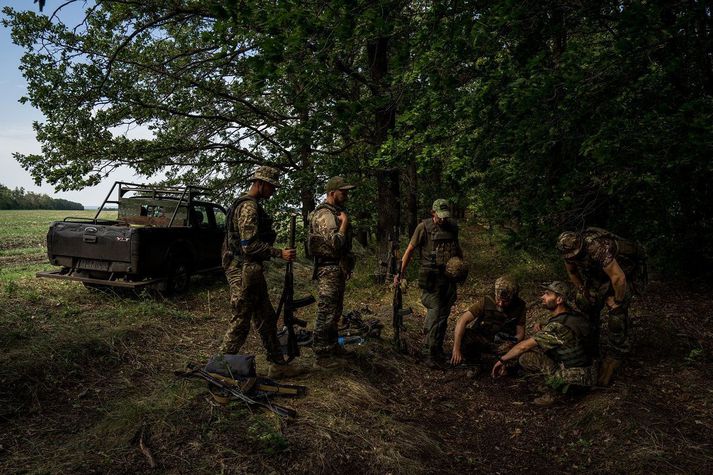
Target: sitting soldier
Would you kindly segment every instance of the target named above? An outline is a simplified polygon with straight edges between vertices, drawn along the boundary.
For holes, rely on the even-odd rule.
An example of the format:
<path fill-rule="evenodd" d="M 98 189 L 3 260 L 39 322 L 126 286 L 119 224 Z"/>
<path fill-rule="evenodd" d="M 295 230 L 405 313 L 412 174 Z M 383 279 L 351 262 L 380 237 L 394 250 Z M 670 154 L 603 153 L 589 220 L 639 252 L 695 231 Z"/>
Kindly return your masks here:
<path fill-rule="evenodd" d="M 505 354 L 516 343 L 523 340 L 525 333 L 525 323 L 526 303 L 518 296 L 519 288 L 514 280 L 506 276 L 502 276 L 495 281 L 495 290 L 494 297 L 486 296 L 480 299 L 465 312 L 461 316 L 456 324 L 451 364 L 457 365 L 463 362 L 472 363 L 479 362 L 483 354 L 498 356 Z"/>
<path fill-rule="evenodd" d="M 549 386 L 560 388 L 572 385 L 585 388 L 593 385 L 596 377 L 592 356 L 592 331 L 586 316 L 573 310 L 571 287 L 567 283 L 556 281 L 545 287 L 541 298 L 543 306 L 551 312 L 552 316 L 541 329 L 536 325 L 534 334 L 516 345 L 496 362 L 491 373 L 495 379 L 506 373 L 506 364 L 519 358 L 520 365 L 525 371 L 544 375 Z M 545 406 L 555 402 L 557 396 L 552 391 L 548 391 L 534 400 L 535 404 Z"/>

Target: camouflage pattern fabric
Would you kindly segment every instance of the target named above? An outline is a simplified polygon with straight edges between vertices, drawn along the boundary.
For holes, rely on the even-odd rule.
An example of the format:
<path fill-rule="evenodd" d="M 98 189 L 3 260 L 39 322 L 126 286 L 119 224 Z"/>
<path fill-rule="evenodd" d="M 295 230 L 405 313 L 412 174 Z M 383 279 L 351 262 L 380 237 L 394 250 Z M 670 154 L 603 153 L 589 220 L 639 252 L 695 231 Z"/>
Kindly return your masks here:
<path fill-rule="evenodd" d="M 593 301 L 589 301 L 580 293 L 576 298 L 577 307 L 588 316 L 593 328 L 595 343 L 595 348 L 598 348 L 600 328 L 600 315 L 606 303 L 607 298 L 615 294 L 609 278 L 602 269 L 608 265 L 616 258 L 617 246 L 616 240 L 610 236 L 603 235 L 595 230 L 583 232 L 583 245 L 587 251 L 582 258 L 574 259 L 569 259 L 568 262 L 575 264 L 584 281 L 585 287 Z M 627 272 L 627 288 L 620 312 L 608 315 L 609 338 L 608 336 L 609 352 L 613 357 L 621 358 L 629 354 L 631 349 L 631 343 L 629 331 L 630 325 L 628 310 L 632 295 L 632 283 Z"/>
<path fill-rule="evenodd" d="M 517 326 L 524 326 L 526 322 L 526 303 L 518 297 L 513 298 L 507 308 L 503 308 L 497 307 L 494 300 L 489 296 L 485 296 L 474 303 L 467 309 L 476 319 L 468 325 L 474 330 L 492 340 L 497 333 L 502 332 L 514 334 Z"/>
<path fill-rule="evenodd" d="M 252 320 L 262 340 L 263 345 L 267 351 L 269 360 L 275 362 L 283 361 L 276 330 L 277 316 L 269 298 L 266 281 L 264 277 L 262 264 L 255 262 L 240 263 L 237 259 L 233 259 L 224 267 L 230 290 L 232 319 L 224 337 L 220 352 L 228 354 L 238 354 L 247 338 Z"/>
<path fill-rule="evenodd" d="M 310 233 L 311 251 L 315 256 L 322 257 L 326 257 L 338 259 L 350 253 L 351 249 L 351 237 L 348 231 L 346 236 L 338 232 L 340 223 L 335 215 L 336 208 L 324 203 L 313 213 L 310 224 L 311 231 Z"/>
<path fill-rule="evenodd" d="M 313 348 L 316 354 L 327 354 L 333 351 L 337 345 L 338 333 L 338 322 L 343 310 L 343 305 L 346 277 L 344 270 L 339 265 L 326 265 L 317 268 L 318 292 L 317 317 L 315 323 L 314 339 Z"/>
<path fill-rule="evenodd" d="M 240 238 L 241 255 L 235 256 L 228 247 L 224 246 L 222 263 L 230 289 L 231 319 L 220 350 L 222 353 L 237 354 L 245 342 L 250 329 L 250 322 L 253 322 L 271 361 L 276 362 L 282 361 L 281 349 L 277 337 L 277 317 L 270 301 L 263 271 L 262 261 L 281 255 L 280 250 L 272 247 L 272 243 L 262 240 L 273 231 L 265 224 L 269 222 L 266 215 L 262 216 L 258 203 L 254 200 L 245 200 L 235 209 L 233 218 L 238 230 Z"/>
<path fill-rule="evenodd" d="M 421 298 L 421 302 L 427 308 L 427 312 L 424 322 L 423 332 L 425 336 L 425 341 L 423 351 L 426 356 L 436 357 L 442 354 L 443 343 L 447 327 L 447 323 L 451 308 L 455 303 L 457 296 L 456 284 L 448 281 L 439 283 L 433 291 L 423 290 Z"/>
<path fill-rule="evenodd" d="M 593 365 L 580 368 L 565 368 L 558 364 L 551 358 L 544 353 L 538 347 L 521 355 L 519 359 L 520 366 L 526 371 L 530 373 L 541 374 L 549 380 L 555 379 L 567 384 L 589 387 L 594 385 L 596 378 L 596 367 Z"/>

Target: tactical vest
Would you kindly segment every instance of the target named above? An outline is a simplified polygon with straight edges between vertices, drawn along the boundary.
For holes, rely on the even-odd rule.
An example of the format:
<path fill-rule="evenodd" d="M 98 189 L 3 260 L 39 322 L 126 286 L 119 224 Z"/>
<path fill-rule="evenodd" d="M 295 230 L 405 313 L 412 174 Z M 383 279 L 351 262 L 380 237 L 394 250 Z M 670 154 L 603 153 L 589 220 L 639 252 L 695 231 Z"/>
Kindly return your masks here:
<path fill-rule="evenodd" d="M 340 221 L 338 217 L 340 210 L 336 207 L 325 202 L 318 205 L 308 218 L 309 224 L 309 232 L 307 244 L 308 255 L 317 259 L 331 259 L 338 260 L 351 252 L 352 244 L 352 230 L 351 225 L 347 225 L 347 232 L 345 239 L 344 246 L 339 250 L 334 249 L 331 243 L 327 242 L 323 236 L 315 231 L 314 226 L 314 217 L 319 210 L 326 209 L 330 211 L 333 215 L 338 227 L 340 226 Z"/>
<path fill-rule="evenodd" d="M 592 243 L 600 239 L 611 239 L 614 243 L 614 256 L 617 262 L 624 272 L 627 280 L 633 284 L 637 281 L 644 286 L 647 282 L 647 261 L 645 249 L 639 243 L 625 239 L 604 229 L 596 227 L 589 227 L 584 230 L 582 234 L 585 250 Z M 571 260 L 585 279 L 587 285 L 599 285 L 609 282 L 609 278 L 598 263 L 594 262 L 588 254 L 584 253 L 582 257 Z"/>
<path fill-rule="evenodd" d="M 485 335 L 493 336 L 501 331 L 510 334 L 515 334 L 517 323 L 519 316 L 519 307 L 524 306 L 524 302 L 518 298 L 513 300 L 510 304 L 509 311 L 499 310 L 493 298 L 486 295 L 483 299 L 483 315 L 478 327 Z M 516 316 L 511 317 L 512 313 Z"/>
<path fill-rule="evenodd" d="M 581 314 L 570 312 L 564 312 L 550 319 L 547 323 L 558 323 L 563 325 L 570 330 L 571 335 L 563 345 L 548 352 L 556 361 L 563 364 L 565 368 L 578 367 L 585 367 L 592 364 L 591 352 L 588 347 L 591 331 L 591 325 L 587 318 Z"/>
<path fill-rule="evenodd" d="M 226 231 L 224 247 L 235 256 L 242 256 L 242 252 L 241 239 L 238 226 L 235 225 L 234 220 L 235 212 L 241 204 L 247 201 L 252 201 L 257 205 L 258 217 L 258 227 L 256 235 L 249 241 L 252 242 L 258 240 L 266 243 L 272 246 L 276 239 L 276 233 L 273 229 L 273 220 L 265 211 L 257 199 L 248 195 L 243 195 L 234 201 L 234 202 L 228 210 L 226 217 Z"/>
<path fill-rule="evenodd" d="M 458 227 L 456 223 L 446 219 L 441 226 L 434 224 L 432 217 L 423 221 L 427 237 L 426 242 L 421 251 L 421 265 L 419 275 L 419 286 L 424 289 L 432 289 L 435 284 L 440 280 L 444 279 L 443 272 L 446 264 L 450 258 L 458 255 L 458 246 L 457 242 L 458 234 Z"/>

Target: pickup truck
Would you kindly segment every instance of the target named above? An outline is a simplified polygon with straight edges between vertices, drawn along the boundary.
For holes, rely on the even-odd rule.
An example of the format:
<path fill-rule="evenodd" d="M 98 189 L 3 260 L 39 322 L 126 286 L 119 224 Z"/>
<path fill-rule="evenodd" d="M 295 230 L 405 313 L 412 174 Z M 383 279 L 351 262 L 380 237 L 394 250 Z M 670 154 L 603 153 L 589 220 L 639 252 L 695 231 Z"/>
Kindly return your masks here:
<path fill-rule="evenodd" d="M 50 263 L 61 268 L 55 271 L 37 272 L 38 277 L 81 281 L 89 288 L 106 286 L 129 288 L 150 287 L 170 293 L 180 293 L 188 289 L 191 275 L 221 270 L 221 251 L 225 233 L 225 209 L 218 204 L 199 200 L 208 190 L 197 187 L 162 187 L 116 182 L 93 218 L 68 218 L 52 223 L 47 234 L 47 250 Z M 116 219 L 99 219 L 100 215 L 108 203 L 118 205 Z M 110 199 L 116 189 L 118 196 L 115 200 Z"/>

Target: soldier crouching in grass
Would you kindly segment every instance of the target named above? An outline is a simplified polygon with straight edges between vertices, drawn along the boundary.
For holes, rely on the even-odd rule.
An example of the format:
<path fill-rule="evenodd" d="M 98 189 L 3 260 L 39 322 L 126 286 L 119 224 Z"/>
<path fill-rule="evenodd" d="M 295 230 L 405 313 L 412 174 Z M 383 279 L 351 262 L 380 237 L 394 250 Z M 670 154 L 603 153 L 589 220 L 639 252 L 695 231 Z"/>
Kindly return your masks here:
<path fill-rule="evenodd" d="M 273 247 L 276 236 L 272 226 L 273 221 L 262 207 L 261 201 L 270 198 L 279 184 L 279 171 L 274 168 L 263 166 L 257 169 L 251 179 L 252 183 L 248 192 L 236 200 L 228 212 L 226 226 L 226 236 L 223 249 L 223 266 L 230 288 L 232 316 L 229 327 L 224 337 L 220 352 L 227 354 L 237 354 L 247 339 L 252 320 L 260 336 L 270 364 L 268 376 L 273 378 L 288 377 L 299 373 L 296 367 L 286 364 L 277 335 L 277 316 L 268 294 L 267 284 L 264 275 L 263 263 L 273 257 L 280 258 L 286 261 L 294 261 L 296 254 L 295 249 L 280 249 Z"/>
<path fill-rule="evenodd" d="M 543 327 L 536 325 L 534 334 L 516 345 L 496 362 L 491 371 L 492 378 L 500 378 L 506 371 L 506 365 L 519 359 L 520 365 L 526 372 L 543 374 L 549 387 L 566 390 L 571 386 L 583 388 L 591 387 L 596 380 L 596 370 L 593 364 L 592 351 L 592 331 L 587 317 L 573 309 L 571 288 L 568 283 L 556 281 L 544 287 L 541 299 L 543 306 L 553 314 Z M 556 392 L 549 390 L 534 400 L 535 404 L 545 406 L 553 404 L 556 399 Z"/>
<path fill-rule="evenodd" d="M 519 286 L 513 279 L 507 276 L 501 276 L 495 281 L 494 290 L 494 296 L 483 296 L 460 317 L 455 327 L 453 350 L 451 360 L 452 365 L 480 363 L 483 356 L 488 355 L 501 356 L 508 352 L 515 344 L 523 340 L 525 333 L 526 304 L 519 296 Z M 472 371 L 476 375 L 479 369 L 475 367 Z"/>

